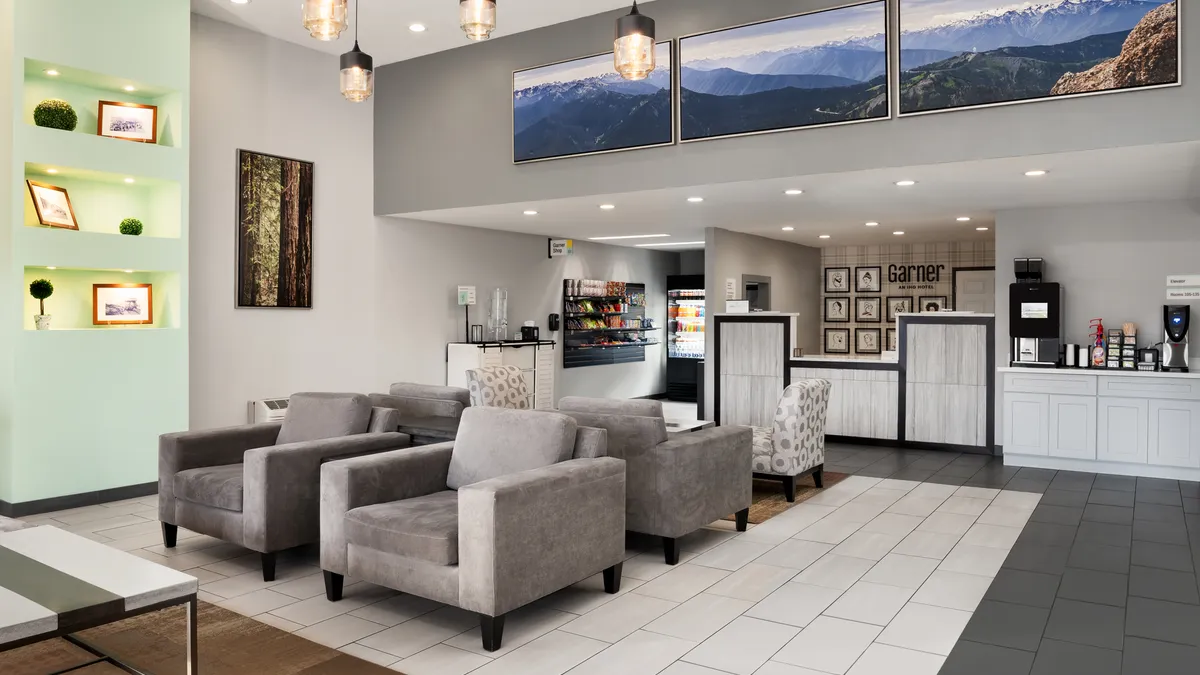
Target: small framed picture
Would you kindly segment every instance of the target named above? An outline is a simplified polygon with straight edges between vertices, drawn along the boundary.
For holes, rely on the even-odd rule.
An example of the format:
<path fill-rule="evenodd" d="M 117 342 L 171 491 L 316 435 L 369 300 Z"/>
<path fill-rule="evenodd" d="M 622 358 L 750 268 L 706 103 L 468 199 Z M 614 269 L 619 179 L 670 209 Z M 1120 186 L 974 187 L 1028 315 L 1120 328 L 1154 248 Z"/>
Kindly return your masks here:
<path fill-rule="evenodd" d="M 897 329 L 893 328 L 886 329 L 887 351 L 891 351 L 893 352 L 898 351 L 898 336 Z"/>
<path fill-rule="evenodd" d="M 825 301 L 824 318 L 825 322 L 835 323 L 850 322 L 849 312 L 850 302 L 850 297 L 826 297 Z"/>
<path fill-rule="evenodd" d="M 157 106 L 100 100 L 97 118 L 97 135 L 145 143 L 157 143 Z"/>
<path fill-rule="evenodd" d="M 855 346 L 857 354 L 881 354 L 881 331 L 877 328 L 855 328 Z"/>
<path fill-rule="evenodd" d="M 153 324 L 152 284 L 130 284 L 93 284 L 93 325 Z"/>
<path fill-rule="evenodd" d="M 66 188 L 56 186 L 31 180 L 26 180 L 38 220 L 41 225 L 66 229 L 79 230 Z"/>
<path fill-rule="evenodd" d="M 855 291 L 861 293 L 878 293 L 881 289 L 881 281 L 882 267 L 878 266 L 872 266 L 868 267 L 855 267 Z"/>
<path fill-rule="evenodd" d="M 824 338 L 824 352 L 828 354 L 846 354 L 850 353 L 850 348 L 849 344 L 850 336 L 850 330 L 845 328 L 826 328 Z"/>
<path fill-rule="evenodd" d="M 880 323 L 882 320 L 882 306 L 881 298 L 877 297 L 864 297 L 860 296 L 855 298 L 855 317 L 857 322 L 870 323 Z"/>
<path fill-rule="evenodd" d="M 947 309 L 947 296 L 921 296 L 919 299 L 919 312 L 939 312 Z"/>
<path fill-rule="evenodd" d="M 838 268 L 825 268 L 825 293 L 846 293 L 850 292 L 850 267 L 840 267 Z"/>
<path fill-rule="evenodd" d="M 887 314 L 887 322 L 895 322 L 898 313 L 911 313 L 913 310 L 913 302 L 914 300 L 912 296 L 890 296 L 886 298 Z"/>

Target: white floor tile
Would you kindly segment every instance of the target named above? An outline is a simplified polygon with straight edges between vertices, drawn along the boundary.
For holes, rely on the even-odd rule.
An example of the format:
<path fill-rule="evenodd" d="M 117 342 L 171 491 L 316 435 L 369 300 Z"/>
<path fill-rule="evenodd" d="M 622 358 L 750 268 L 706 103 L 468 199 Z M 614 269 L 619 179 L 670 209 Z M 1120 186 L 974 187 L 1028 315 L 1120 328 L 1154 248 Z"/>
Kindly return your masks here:
<path fill-rule="evenodd" d="M 879 644 L 872 644 L 847 675 L 937 675 L 945 660 L 942 656 Z"/>
<path fill-rule="evenodd" d="M 677 539 L 680 550 L 702 553 L 723 543 L 739 535 L 734 531 L 719 530 L 705 527 Z"/>
<path fill-rule="evenodd" d="M 797 574 L 797 570 L 752 563 L 728 576 L 708 589 L 708 593 L 757 602 L 762 600 Z"/>
<path fill-rule="evenodd" d="M 832 554 L 826 555 L 805 570 L 800 574 L 793 578 L 792 582 L 820 586 L 842 590 L 848 589 L 864 575 L 869 569 L 875 565 L 875 561 Z"/>
<path fill-rule="evenodd" d="M 774 545 L 785 541 L 794 536 L 807 527 L 819 521 L 821 517 L 810 519 L 781 520 L 781 516 L 776 516 L 766 522 L 750 528 L 747 532 L 740 535 L 738 539 L 742 541 L 750 541 Z M 833 511 L 833 507 L 813 507 L 817 508 L 827 508 Z"/>
<path fill-rule="evenodd" d="M 622 578 L 630 578 L 645 581 L 651 581 L 676 568 L 678 566 L 666 565 L 663 550 L 657 550 L 653 552 L 641 553 L 624 561 Z M 685 563 L 696 557 L 695 552 L 680 551 L 679 565 Z"/>
<path fill-rule="evenodd" d="M 828 516 L 823 520 L 831 520 L 843 522 L 851 522 L 860 524 L 865 524 L 885 511 L 887 504 L 861 503 L 852 500 L 850 503 L 840 507 L 833 513 Z"/>
<path fill-rule="evenodd" d="M 293 633 L 304 628 L 304 625 L 287 620 L 269 613 L 265 613 L 253 617 L 255 621 L 269 625 L 289 633 Z"/>
<path fill-rule="evenodd" d="M 944 502 L 944 498 L 918 495 L 915 490 L 888 508 L 886 512 L 925 517 L 930 515 Z"/>
<path fill-rule="evenodd" d="M 287 595 L 297 599 L 302 600 L 324 594 L 325 590 L 323 575 L 316 574 L 290 581 L 270 587 L 273 591 Z"/>
<path fill-rule="evenodd" d="M 669 572 L 634 589 L 634 593 L 679 603 L 692 598 L 728 576 L 730 572 L 723 570 L 686 563 L 677 565 Z"/>
<path fill-rule="evenodd" d="M 245 616 L 251 617 L 277 609 L 296 602 L 296 598 L 277 593 L 268 588 L 220 602 L 218 606 Z"/>
<path fill-rule="evenodd" d="M 845 481 L 843 483 L 827 489 L 805 501 L 806 504 L 839 507 L 848 503 L 862 491 L 851 489 L 843 489 Z"/>
<path fill-rule="evenodd" d="M 1018 509 L 1009 507 L 998 506 L 994 503 L 983 512 L 976 522 L 980 524 L 996 525 L 1023 528 L 1028 521 L 1032 514 L 1031 510 Z"/>
<path fill-rule="evenodd" d="M 972 612 L 919 604 L 910 602 L 901 611 L 877 639 L 877 642 L 899 647 L 948 656 L 971 617 Z"/>
<path fill-rule="evenodd" d="M 388 627 L 358 618 L 346 615 L 342 615 L 305 628 L 296 632 L 295 635 L 306 639 L 335 649 L 382 631 Z"/>
<path fill-rule="evenodd" d="M 822 616 L 815 620 L 773 657 L 774 661 L 840 675 L 846 672 L 870 645 L 883 629 L 878 626 Z"/>
<path fill-rule="evenodd" d="M 976 516 L 943 512 L 938 512 L 927 517 L 923 523 L 919 525 L 916 531 L 955 535 L 960 537 L 968 531 L 975 521 Z"/>
<path fill-rule="evenodd" d="M 794 538 L 831 544 L 838 544 L 859 530 L 863 523 L 824 519 L 800 531 Z"/>
<path fill-rule="evenodd" d="M 475 675 L 560 675 L 568 671 L 609 647 L 607 643 L 581 636 L 556 630 L 474 671 Z"/>
<path fill-rule="evenodd" d="M 833 549 L 835 545 L 796 539 L 790 539 L 779 544 L 756 560 L 757 564 L 761 564 L 800 570 L 804 570 Z"/>
<path fill-rule="evenodd" d="M 876 485 L 863 493 L 850 502 L 853 504 L 867 504 L 880 505 L 886 507 L 891 505 L 908 494 L 908 489 L 891 489 L 880 485 Z"/>
<path fill-rule="evenodd" d="M 1005 508 L 1011 508 L 1030 511 L 1034 510 L 1040 502 L 1042 495 L 1038 493 L 1033 493 L 1016 491 L 1004 490 L 993 499 L 993 505 Z"/>
<path fill-rule="evenodd" d="M 392 669 L 408 675 L 464 675 L 490 663 L 492 659 L 444 645 L 438 644 L 391 665 Z"/>
<path fill-rule="evenodd" d="M 907 493 L 922 484 L 915 481 L 892 479 L 884 479 L 874 486 L 878 489 L 899 490 Z"/>
<path fill-rule="evenodd" d="M 526 606 L 508 614 L 505 623 L 501 648 L 493 653 L 483 649 L 480 627 L 476 627 L 445 641 L 447 645 L 494 659 L 502 656 L 577 618 L 574 614 L 532 606 Z"/>
<path fill-rule="evenodd" d="M 979 499 L 961 496 L 953 496 L 948 499 L 937 509 L 939 512 L 960 514 L 973 516 L 977 517 L 982 514 L 990 504 L 990 500 L 986 499 Z"/>
<path fill-rule="evenodd" d="M 886 556 L 863 577 L 862 581 L 889 585 L 914 590 L 918 589 L 933 572 L 937 568 L 939 561 L 935 559 L 921 557 L 900 555 L 892 553 Z"/>
<path fill-rule="evenodd" d="M 338 650 L 342 652 L 368 662 L 385 667 L 397 662 L 398 660 L 395 656 L 382 652 L 368 648 L 356 643 L 351 643 L 339 647 Z"/>
<path fill-rule="evenodd" d="M 911 602 L 973 612 L 981 601 L 992 581 L 990 577 L 940 570 L 936 570 L 913 596 Z"/>
<path fill-rule="evenodd" d="M 905 535 L 858 531 L 833 549 L 833 554 L 876 560 L 880 560 L 892 550 L 903 539 Z"/>
<path fill-rule="evenodd" d="M 897 587 L 860 581 L 843 594 L 832 606 L 825 610 L 824 615 L 881 626 L 887 626 L 913 594 L 913 590 Z"/>
<path fill-rule="evenodd" d="M 769 544 L 733 539 L 708 550 L 690 561 L 688 564 L 720 569 L 728 571 L 734 571 L 772 550 L 773 546 Z"/>
<path fill-rule="evenodd" d="M 917 530 L 907 536 L 893 549 L 893 553 L 931 558 L 938 560 L 944 559 L 960 539 L 960 535 L 942 534 L 934 532 Z"/>
<path fill-rule="evenodd" d="M 323 595 L 293 603 L 272 611 L 275 615 L 307 626 L 322 622 L 331 618 L 354 611 L 374 602 L 379 599 L 357 598 L 349 596 L 348 589 L 343 599 L 337 602 L 329 602 Z"/>
<path fill-rule="evenodd" d="M 744 614 L 747 616 L 803 628 L 813 621 L 844 592 L 837 589 L 793 583 L 786 583 Z"/>
<path fill-rule="evenodd" d="M 701 593 L 645 626 L 644 630 L 650 631 L 694 642 L 701 642 L 714 634 L 726 625 L 753 607 L 755 603 L 750 601 L 724 597 L 705 593 Z"/>
<path fill-rule="evenodd" d="M 408 594 L 401 594 L 349 612 L 349 615 L 389 627 L 397 625 L 403 622 L 436 610 L 444 606 L 440 603 Z"/>
<path fill-rule="evenodd" d="M 739 675 L 751 675 L 800 631 L 796 628 L 746 617 L 740 617 L 683 657 L 685 661 Z"/>
<path fill-rule="evenodd" d="M 678 606 L 678 603 L 635 593 L 629 593 L 563 625 L 559 630 L 610 643 L 617 642 Z"/>
<path fill-rule="evenodd" d="M 769 661 L 754 673 L 757 675 L 827 675 L 829 674 L 773 661 Z"/>
<path fill-rule="evenodd" d="M 915 496 L 929 498 L 936 498 L 944 500 L 951 496 L 958 490 L 958 486 L 948 485 L 933 483 L 922 483 L 909 492 L 911 496 Z"/>
<path fill-rule="evenodd" d="M 986 499 L 990 501 L 999 494 L 1000 490 L 996 489 L 976 487 L 964 486 L 955 491 L 955 496 L 960 496 L 974 498 Z"/>
<path fill-rule="evenodd" d="M 241 556 L 205 565 L 206 569 L 210 570 L 229 577 L 233 577 L 258 571 L 261 575 L 261 556 L 257 553 L 251 553 Z"/>
<path fill-rule="evenodd" d="M 863 526 L 860 531 L 892 534 L 907 535 L 923 522 L 923 518 L 919 516 L 912 516 L 894 513 L 883 513 Z"/>
<path fill-rule="evenodd" d="M 1005 549 L 1009 551 L 1014 545 L 1022 530 L 1020 527 L 1009 527 L 998 525 L 992 525 L 975 523 L 961 539 L 961 544 L 974 545 Z"/>
<path fill-rule="evenodd" d="M 620 593 L 610 595 L 604 591 L 602 574 L 597 574 L 590 578 L 575 584 L 539 600 L 535 604 L 539 606 L 580 615 L 585 614 L 647 583 L 640 580 L 622 577 Z"/>
<path fill-rule="evenodd" d="M 988 577 L 995 577 L 1007 556 L 1009 551 L 1005 549 L 966 545 L 960 542 L 947 556 L 940 565 L 939 569 L 947 571 L 978 575 Z"/>
<path fill-rule="evenodd" d="M 656 675 L 696 646 L 697 643 L 669 636 L 643 631 L 638 631 L 601 652 L 570 671 L 570 675 Z"/>
<path fill-rule="evenodd" d="M 445 607 L 434 612 L 410 620 L 379 632 L 359 641 L 364 646 L 403 658 L 409 657 L 468 630 L 478 624 L 478 617 L 474 614 L 452 607 Z"/>
<path fill-rule="evenodd" d="M 719 671 L 682 661 L 673 664 L 663 671 L 660 675 L 729 675 Z"/>

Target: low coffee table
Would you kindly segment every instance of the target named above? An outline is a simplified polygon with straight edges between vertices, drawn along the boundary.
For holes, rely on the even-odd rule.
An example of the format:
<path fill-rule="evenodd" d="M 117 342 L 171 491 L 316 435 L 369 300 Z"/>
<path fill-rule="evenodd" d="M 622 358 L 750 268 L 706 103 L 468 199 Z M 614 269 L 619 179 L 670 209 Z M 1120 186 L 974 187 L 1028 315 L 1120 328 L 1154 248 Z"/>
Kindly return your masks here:
<path fill-rule="evenodd" d="M 39 526 L 10 532 L 0 532 L 0 652 L 46 640 L 61 637 L 96 656 L 92 663 L 106 662 L 131 673 L 139 673 L 134 667 L 120 662 L 73 635 L 80 631 L 181 604 L 187 604 L 187 675 L 198 675 L 197 628 L 197 603 L 198 579 L 54 527 Z"/>

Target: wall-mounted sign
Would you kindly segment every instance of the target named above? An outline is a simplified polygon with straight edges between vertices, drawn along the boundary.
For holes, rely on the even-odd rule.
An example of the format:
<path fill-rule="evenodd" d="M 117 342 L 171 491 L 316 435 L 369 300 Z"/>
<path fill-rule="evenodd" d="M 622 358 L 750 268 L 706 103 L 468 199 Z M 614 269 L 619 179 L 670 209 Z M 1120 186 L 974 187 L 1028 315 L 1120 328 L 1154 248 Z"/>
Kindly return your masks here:
<path fill-rule="evenodd" d="M 946 269 L 946 265 L 941 264 L 915 265 L 897 265 L 893 264 L 888 266 L 888 283 L 936 283 L 941 281 L 942 271 Z"/>
<path fill-rule="evenodd" d="M 1195 301 L 1200 300 L 1200 275 L 1169 275 L 1166 282 L 1167 289 L 1166 298 L 1171 301 Z"/>
<path fill-rule="evenodd" d="M 569 239 L 549 239 L 549 258 L 569 256 L 573 254 L 573 240 Z"/>
<path fill-rule="evenodd" d="M 1167 277 L 1166 285 L 1169 287 L 1200 287 L 1200 275 L 1172 275 Z"/>
<path fill-rule="evenodd" d="M 1186 288 L 1182 288 L 1168 287 L 1166 294 L 1167 300 L 1180 301 L 1200 301 L 1200 287 Z"/>
<path fill-rule="evenodd" d="M 458 305 L 463 306 L 476 304 L 476 286 L 458 286 Z"/>
<path fill-rule="evenodd" d="M 734 300 L 737 296 L 737 281 L 733 278 L 727 278 L 725 282 L 725 300 Z"/>

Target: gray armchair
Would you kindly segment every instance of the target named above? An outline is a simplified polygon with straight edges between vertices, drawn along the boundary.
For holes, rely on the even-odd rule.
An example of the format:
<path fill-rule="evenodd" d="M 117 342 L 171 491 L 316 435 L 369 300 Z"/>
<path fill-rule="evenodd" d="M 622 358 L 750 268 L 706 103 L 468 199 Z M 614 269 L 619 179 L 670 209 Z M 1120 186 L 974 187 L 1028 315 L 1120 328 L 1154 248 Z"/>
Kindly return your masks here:
<path fill-rule="evenodd" d="M 752 496 L 751 458 L 752 436 L 750 428 L 730 426 L 668 436 L 660 402 L 649 400 L 615 400 L 568 397 L 559 402 L 559 411 L 571 416 L 581 425 L 608 430 L 608 455 L 626 460 L 627 465 L 626 528 L 630 531 L 662 537 L 666 564 L 675 565 L 679 559 L 678 538 L 723 517 L 735 514 L 737 531 L 746 531 Z"/>
<path fill-rule="evenodd" d="M 506 613 L 602 571 L 607 592 L 618 593 L 624 550 L 625 463 L 605 456 L 605 431 L 580 427 L 565 414 L 472 407 L 465 409 L 456 441 L 327 463 L 321 473 L 321 562 L 329 601 L 340 600 L 345 575 L 479 613 L 484 649 L 495 652 L 500 647 Z"/>
<path fill-rule="evenodd" d="M 409 436 L 395 432 L 397 411 L 372 407 L 367 397 L 360 394 L 304 393 L 292 395 L 284 422 L 161 435 L 159 442 L 159 510 L 164 546 L 174 548 L 179 526 L 249 548 L 261 554 L 264 581 L 275 579 L 275 552 L 319 541 L 319 492 L 321 463 L 332 458 L 374 453 L 409 447 Z"/>
<path fill-rule="evenodd" d="M 369 394 L 372 405 L 377 407 L 392 408 L 399 412 L 399 431 L 410 434 L 413 445 L 425 445 L 454 439 L 463 410 L 471 404 L 468 390 L 454 387 L 405 383 L 391 384 L 389 394 Z"/>

